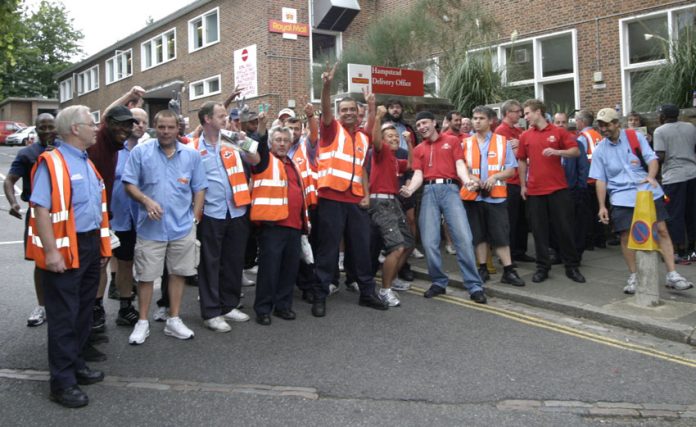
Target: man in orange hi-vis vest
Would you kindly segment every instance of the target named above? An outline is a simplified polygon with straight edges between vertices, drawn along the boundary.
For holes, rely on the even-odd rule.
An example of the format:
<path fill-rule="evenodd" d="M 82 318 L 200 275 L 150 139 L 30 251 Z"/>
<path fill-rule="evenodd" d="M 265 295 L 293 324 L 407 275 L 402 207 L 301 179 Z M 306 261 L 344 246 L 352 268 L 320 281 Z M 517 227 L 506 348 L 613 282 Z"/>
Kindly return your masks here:
<path fill-rule="evenodd" d="M 475 134 L 463 140 L 463 156 L 473 183 L 470 188 L 462 187 L 460 193 L 464 203 L 472 233 L 479 273 L 484 283 L 490 278 L 486 263 L 488 246 L 492 246 L 503 264 L 504 271 L 500 282 L 518 286 L 525 286 L 524 282 L 513 268 L 509 243 L 509 222 L 507 208 L 507 189 L 506 180 L 514 175 L 517 164 L 511 145 L 504 136 L 490 132 L 490 125 L 495 112 L 489 107 L 479 106 L 473 109 L 472 121 Z"/>
<path fill-rule="evenodd" d="M 388 308 L 375 294 L 375 282 L 371 271 L 370 248 L 370 220 L 366 209 L 369 205 L 368 183 L 367 174 L 363 167 L 369 144 L 367 135 L 358 131 L 359 122 L 357 102 L 351 98 L 345 98 L 338 103 L 338 120 L 335 119 L 331 99 L 331 85 L 337 65 L 332 68 L 321 74 L 323 84 L 321 97 L 322 119 L 318 152 L 318 193 L 317 222 L 316 226 L 317 238 L 316 268 L 317 282 L 315 286 L 312 313 L 316 318 L 325 316 L 325 301 L 329 291 L 329 285 L 334 275 L 341 237 L 346 236 L 346 250 L 351 253 L 351 263 L 356 274 L 360 292 L 359 305 L 384 310 Z M 372 112 L 375 108 L 374 95 L 370 94 L 366 96 Z"/>
<path fill-rule="evenodd" d="M 37 161 L 32 178 L 31 212 L 26 253 L 27 257 L 35 261 L 42 274 L 48 323 L 48 345 L 51 399 L 66 407 L 80 407 L 88 404 L 88 396 L 77 386 L 92 384 L 103 380 L 104 372 L 88 369 L 82 356 L 91 328 L 93 306 L 99 283 L 100 266 L 105 265 L 111 255 L 106 197 L 104 182 L 87 155 L 86 149 L 95 143 L 97 127 L 87 106 L 71 106 L 60 112 L 56 119 L 56 130 L 62 141 L 58 149 L 45 151 Z"/>

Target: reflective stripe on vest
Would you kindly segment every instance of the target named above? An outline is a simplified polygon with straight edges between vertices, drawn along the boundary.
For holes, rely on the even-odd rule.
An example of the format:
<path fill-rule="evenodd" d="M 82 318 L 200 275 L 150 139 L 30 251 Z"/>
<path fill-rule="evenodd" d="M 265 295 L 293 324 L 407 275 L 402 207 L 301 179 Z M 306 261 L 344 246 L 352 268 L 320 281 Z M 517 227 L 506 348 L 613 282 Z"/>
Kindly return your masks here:
<path fill-rule="evenodd" d="M 318 198 L 316 188 L 316 178 L 317 174 L 312 171 L 304 141 L 300 140 L 299 145 L 300 143 L 299 149 L 295 150 L 293 157 L 293 161 L 300 171 L 300 175 L 303 183 L 305 198 L 309 207 L 316 205 L 318 202 Z"/>
<path fill-rule="evenodd" d="M 318 188 L 329 188 L 341 192 L 351 189 L 352 194 L 363 197 L 364 191 L 362 185 L 363 164 L 369 146 L 369 142 L 366 136 L 360 132 L 355 132 L 355 142 L 347 130 L 337 121 L 337 132 L 330 146 L 320 146 L 318 156 Z"/>
<path fill-rule="evenodd" d="M 488 158 L 489 163 L 487 168 L 488 176 L 504 170 L 506 158 L 506 138 L 500 135 L 493 133 L 490 139 L 489 145 Z M 479 179 L 481 178 L 481 155 L 476 135 L 465 139 L 463 143 L 464 153 L 464 159 L 471 175 Z M 489 197 L 494 198 L 507 198 L 507 190 L 505 181 L 497 180 L 490 192 Z M 470 201 L 475 200 L 480 192 L 468 191 L 464 185 L 460 190 L 460 197 L 464 200 Z"/>
<path fill-rule="evenodd" d="M 228 178 L 233 194 L 233 199 L 236 207 L 242 207 L 250 204 L 251 198 L 248 183 L 240 154 L 232 148 L 220 145 L 220 156 Z M 204 151 L 207 151 L 204 145 L 199 144 L 199 138 L 193 139 L 193 146 L 202 156 Z"/>

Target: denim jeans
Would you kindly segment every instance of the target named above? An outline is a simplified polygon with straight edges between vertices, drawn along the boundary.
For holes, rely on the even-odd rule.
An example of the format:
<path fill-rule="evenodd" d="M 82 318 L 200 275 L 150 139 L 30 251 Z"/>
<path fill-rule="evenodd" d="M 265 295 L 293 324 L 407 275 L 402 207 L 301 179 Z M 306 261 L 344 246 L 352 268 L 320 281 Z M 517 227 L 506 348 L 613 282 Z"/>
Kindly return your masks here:
<path fill-rule="evenodd" d="M 472 235 L 464 207 L 459 195 L 459 190 L 456 184 L 430 184 L 424 186 L 419 219 L 419 224 L 422 243 L 425 251 L 429 274 L 433 284 L 445 288 L 448 283 L 448 277 L 442 268 L 442 261 L 440 249 L 441 236 L 440 231 L 440 217 L 444 216 L 450 235 L 455 246 L 457 260 L 462 276 L 464 286 L 470 294 L 482 290 L 483 285 L 477 270 L 472 240 Z"/>

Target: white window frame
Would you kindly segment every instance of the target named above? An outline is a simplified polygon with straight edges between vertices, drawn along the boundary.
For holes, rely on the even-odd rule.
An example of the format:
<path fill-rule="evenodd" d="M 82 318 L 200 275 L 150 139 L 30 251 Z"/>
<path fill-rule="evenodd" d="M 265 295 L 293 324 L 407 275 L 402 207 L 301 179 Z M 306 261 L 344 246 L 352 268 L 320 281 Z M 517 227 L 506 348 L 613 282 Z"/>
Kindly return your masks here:
<path fill-rule="evenodd" d="M 98 110 L 94 110 L 96 111 L 91 111 L 90 114 L 92 117 L 96 125 L 100 123 L 100 111 Z"/>
<path fill-rule="evenodd" d="M 73 77 L 67 79 L 60 82 L 59 87 L 59 102 L 61 103 L 66 102 L 72 99 L 73 97 L 74 80 Z"/>
<path fill-rule="evenodd" d="M 189 97 L 190 101 L 203 98 L 222 93 L 222 84 L 221 73 L 207 78 L 192 82 L 189 85 Z M 214 80 L 218 80 L 218 90 L 212 92 L 208 90 L 208 83 Z M 203 95 L 195 95 L 194 92 L 193 87 L 199 84 L 203 84 Z"/>
<path fill-rule="evenodd" d="M 188 39 L 189 53 L 195 52 L 216 44 L 220 42 L 220 18 L 219 7 L 216 7 L 188 21 Z M 207 22 L 206 18 L 215 12 L 217 19 L 217 36 L 216 40 L 212 42 L 208 42 L 204 39 L 207 32 Z M 202 46 L 198 47 L 195 47 L 195 40 L 196 32 L 193 26 L 195 21 L 201 20 L 203 36 Z"/>
<path fill-rule="evenodd" d="M 642 62 L 635 64 L 629 64 L 630 59 L 628 33 L 628 25 L 633 22 L 639 21 L 643 19 L 663 15 L 667 15 L 667 32 L 669 40 L 670 59 L 672 55 L 672 46 L 675 36 L 675 24 L 674 15 L 680 11 L 695 8 L 694 4 L 676 7 L 620 19 L 618 23 L 619 27 L 620 56 L 621 66 L 622 104 L 622 111 L 626 113 L 632 111 L 631 87 L 630 72 L 649 70 L 668 63 L 669 59 L 662 59 Z"/>
<path fill-rule="evenodd" d="M 81 96 L 99 89 L 99 64 L 97 64 L 77 74 L 76 78 L 77 82 L 77 92 L 78 96 Z M 88 79 L 91 84 L 85 87 Z"/>
<path fill-rule="evenodd" d="M 112 57 L 105 61 L 105 84 L 108 85 L 132 76 L 133 72 L 133 49 L 131 48 L 126 50 L 118 52 Z M 119 61 L 125 72 L 119 76 L 117 72 Z M 113 70 L 114 80 L 110 79 L 110 70 Z M 128 73 L 128 64 L 129 60 L 131 65 L 130 69 L 130 73 Z"/>
<path fill-rule="evenodd" d="M 320 30 L 312 28 L 310 32 L 309 49 L 309 55 L 310 75 L 313 79 L 314 72 L 313 47 L 313 34 L 316 33 L 335 36 L 336 40 L 336 59 L 340 60 L 342 54 L 343 36 L 342 32 L 329 31 L 325 30 Z M 312 102 L 320 102 L 321 94 L 314 94 L 314 86 L 312 83 L 310 86 Z M 324 67 L 325 67 L 325 64 L 320 64 Z"/>
<path fill-rule="evenodd" d="M 146 41 L 141 44 L 141 71 L 149 70 L 171 61 L 176 60 L 177 56 L 177 40 L 176 27 L 174 27 L 157 35 Z M 168 57 L 167 40 L 166 36 L 173 33 L 174 47 L 174 54 L 172 57 Z M 162 62 L 156 63 L 156 43 L 159 39 L 162 42 L 163 56 Z M 150 45 L 150 56 L 151 64 L 148 68 L 146 61 L 146 46 Z"/>

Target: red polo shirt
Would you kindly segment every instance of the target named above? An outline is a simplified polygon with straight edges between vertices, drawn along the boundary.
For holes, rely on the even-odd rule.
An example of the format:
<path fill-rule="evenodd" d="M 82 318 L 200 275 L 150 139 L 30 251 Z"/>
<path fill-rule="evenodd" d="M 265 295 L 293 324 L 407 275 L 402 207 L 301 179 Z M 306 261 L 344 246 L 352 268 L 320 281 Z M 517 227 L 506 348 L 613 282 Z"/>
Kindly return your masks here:
<path fill-rule="evenodd" d="M 294 165 L 286 156 L 285 158 L 281 160 L 285 168 L 288 184 L 288 208 L 289 214 L 286 219 L 278 221 L 276 225 L 302 230 L 303 226 L 303 221 L 302 217 L 303 213 L 303 199 L 302 188 L 300 182 L 300 178 Z"/>
<path fill-rule="evenodd" d="M 398 195 L 399 185 L 399 173 L 405 172 L 407 168 L 407 160 L 399 159 L 395 157 L 394 151 L 389 148 L 387 144 L 382 144 L 382 148 L 379 152 L 373 149 L 370 173 L 370 193 L 391 194 Z"/>
<path fill-rule="evenodd" d="M 560 156 L 544 156 L 542 153 L 544 149 L 549 148 L 564 150 L 577 147 L 577 143 L 571 133 L 562 128 L 557 127 L 549 123 L 542 131 L 532 127 L 520 135 L 520 142 L 517 155 L 518 159 L 527 160 L 527 194 L 532 196 L 539 195 L 547 195 L 568 187 Z"/>
<path fill-rule="evenodd" d="M 523 131 L 522 128 L 511 126 L 504 121 L 495 129 L 494 133 L 504 136 L 508 140 L 515 139 L 519 140 L 519 138 Z M 515 169 L 514 175 L 505 182 L 516 185 L 520 185 L 519 175 L 517 169 Z M 517 155 L 517 150 L 513 150 L 513 154 Z"/>
<path fill-rule="evenodd" d="M 463 142 L 466 137 L 471 136 L 460 131 L 458 134 L 456 134 L 449 129 L 442 133 L 442 135 L 455 137 L 461 142 Z"/>
<path fill-rule="evenodd" d="M 412 162 L 412 166 L 413 170 L 422 170 L 424 180 L 437 179 L 441 178 L 445 179 L 449 178 L 459 180 L 456 170 L 456 160 L 463 159 L 461 143 L 456 137 L 440 134 L 436 141 L 425 140 L 420 144 L 414 148 Z"/>

